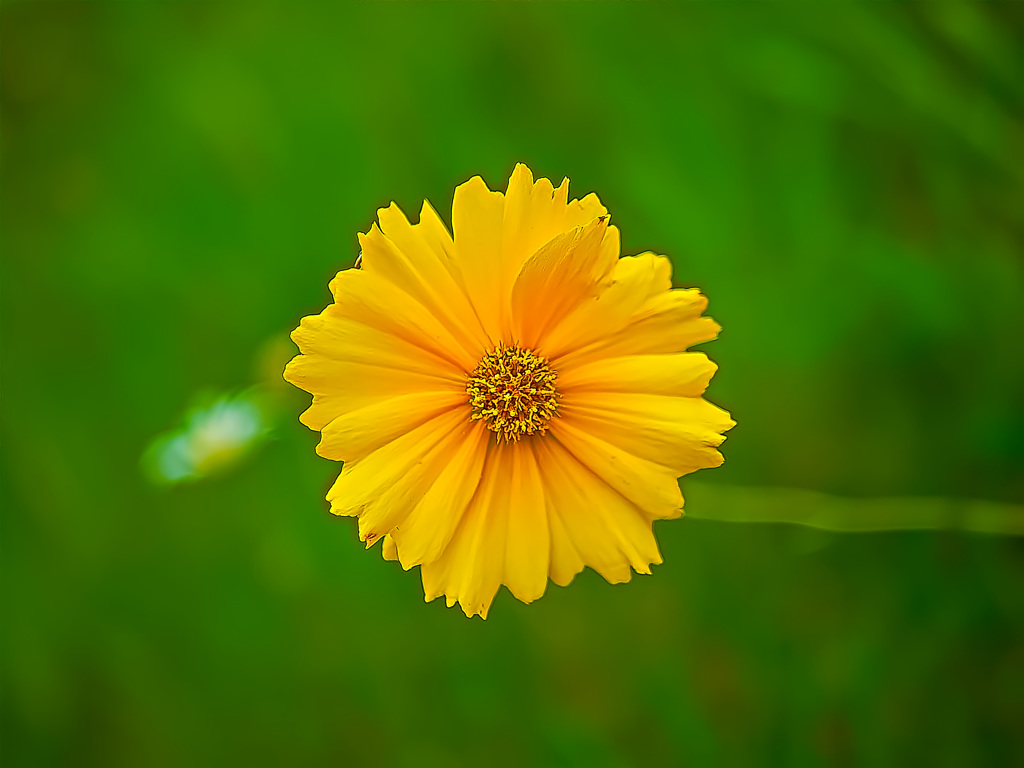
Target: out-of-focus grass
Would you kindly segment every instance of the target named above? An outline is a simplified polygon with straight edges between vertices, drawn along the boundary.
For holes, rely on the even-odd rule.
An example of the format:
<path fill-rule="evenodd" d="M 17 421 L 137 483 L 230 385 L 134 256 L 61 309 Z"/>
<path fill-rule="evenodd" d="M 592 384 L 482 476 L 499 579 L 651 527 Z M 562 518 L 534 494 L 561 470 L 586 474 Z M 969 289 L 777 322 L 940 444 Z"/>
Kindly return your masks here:
<path fill-rule="evenodd" d="M 1018 353 L 1024 319 L 1021 11 L 1016 4 L 845 4 L 832 8 L 751 4 L 166 4 L 6 3 L 0 28 L 3 390 L 0 475 L 4 625 L 0 707 L 4 761 L 14 765 L 220 765 L 230 762 L 551 765 L 716 764 L 1008 765 L 1024 760 L 1018 725 L 1024 679 L 1021 539 L 947 530 L 838 534 L 802 526 L 722 525 L 718 520 L 764 513 L 821 524 L 836 508 L 880 511 L 879 528 L 916 516 L 915 502 L 873 502 L 877 498 L 983 500 L 1004 511 L 1024 501 L 1024 357 Z M 706 351 L 722 365 L 709 395 L 737 415 L 722 468 L 683 482 L 689 517 L 657 526 L 666 561 L 653 576 L 612 588 L 590 572 L 528 607 L 501 594 L 486 624 L 422 602 L 416 576 L 361 550 L 350 521 L 330 518 L 321 498 L 337 469 L 313 455 L 315 437 L 291 419 L 235 469 L 204 482 L 159 491 L 138 470 L 151 438 L 176 426 L 197 392 L 276 386 L 285 413 L 298 414 L 307 399 L 278 380 L 287 351 L 263 346 L 328 301 L 327 279 L 351 261 L 376 207 L 394 200 L 411 213 L 425 195 L 444 213 L 456 184 L 477 173 L 500 187 L 516 161 L 603 197 L 631 253 L 651 249 L 671 255 L 678 284 L 704 288 L 725 331 Z"/>

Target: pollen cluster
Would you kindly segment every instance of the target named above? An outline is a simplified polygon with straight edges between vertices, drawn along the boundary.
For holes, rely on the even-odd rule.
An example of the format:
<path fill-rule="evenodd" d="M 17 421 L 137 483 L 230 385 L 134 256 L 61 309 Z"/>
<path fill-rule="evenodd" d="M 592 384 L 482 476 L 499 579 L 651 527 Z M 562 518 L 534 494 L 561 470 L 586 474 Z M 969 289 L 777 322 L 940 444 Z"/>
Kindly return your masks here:
<path fill-rule="evenodd" d="M 498 441 L 517 442 L 525 435 L 544 434 L 547 430 L 547 423 L 553 416 L 557 416 L 560 393 L 555 385 L 557 373 L 552 370 L 545 358 L 530 350 L 519 348 L 517 344 L 505 346 L 499 342 L 497 347 L 485 355 L 468 379 L 466 390 L 470 397 L 471 415 L 472 420 L 484 419 L 488 429 L 495 433 Z"/>

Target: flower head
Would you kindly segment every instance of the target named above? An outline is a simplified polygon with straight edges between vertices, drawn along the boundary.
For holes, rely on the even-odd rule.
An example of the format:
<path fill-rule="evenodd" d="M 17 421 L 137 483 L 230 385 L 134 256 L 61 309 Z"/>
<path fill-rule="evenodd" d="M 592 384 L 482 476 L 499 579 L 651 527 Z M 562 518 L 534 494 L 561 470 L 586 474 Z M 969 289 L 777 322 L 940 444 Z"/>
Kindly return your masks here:
<path fill-rule="evenodd" d="M 478 176 L 455 189 L 451 234 L 427 202 L 413 225 L 393 203 L 361 239 L 361 268 L 341 271 L 330 284 L 334 302 L 318 315 L 305 318 L 291 336 L 302 352 L 286 367 L 285 379 L 314 395 L 311 407 L 299 418 L 323 436 L 316 452 L 345 465 L 327 496 L 333 513 L 358 517 L 360 538 L 369 546 L 382 538 L 384 555 L 408 569 L 419 564 L 427 601 L 444 594 L 450 607 L 457 601 L 468 616 L 485 616 L 501 584 L 526 603 L 543 595 L 548 579 L 565 586 L 587 565 L 615 584 L 661 561 L 651 522 L 683 514 L 678 476 L 723 463 L 718 447 L 734 423 L 727 413 L 701 397 L 717 366 L 701 353 L 685 351 L 718 335 L 718 325 L 702 315 L 707 300 L 695 289 L 672 289 L 669 259 L 649 253 L 620 258 L 619 234 L 595 194 L 569 202 L 567 179 L 557 188 L 518 164 L 504 193 L 490 191 Z"/>

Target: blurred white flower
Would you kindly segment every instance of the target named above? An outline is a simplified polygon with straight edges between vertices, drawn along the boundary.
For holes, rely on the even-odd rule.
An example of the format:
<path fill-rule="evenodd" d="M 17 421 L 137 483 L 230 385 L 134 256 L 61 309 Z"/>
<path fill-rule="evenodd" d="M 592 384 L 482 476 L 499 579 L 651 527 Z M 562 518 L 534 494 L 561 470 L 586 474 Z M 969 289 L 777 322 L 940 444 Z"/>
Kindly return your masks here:
<path fill-rule="evenodd" d="M 143 469 L 152 480 L 160 484 L 172 484 L 204 478 L 236 464 L 269 433 L 267 408 L 258 388 L 252 388 L 240 394 L 205 397 L 187 412 L 183 426 L 173 431 L 159 435 L 148 446 L 142 458 Z"/>

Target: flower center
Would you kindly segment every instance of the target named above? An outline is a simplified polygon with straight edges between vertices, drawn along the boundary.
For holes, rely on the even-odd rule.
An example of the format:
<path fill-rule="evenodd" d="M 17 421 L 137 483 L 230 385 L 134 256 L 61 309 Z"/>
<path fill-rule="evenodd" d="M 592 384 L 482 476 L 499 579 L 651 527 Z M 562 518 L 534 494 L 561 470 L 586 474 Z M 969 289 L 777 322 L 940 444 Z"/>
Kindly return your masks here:
<path fill-rule="evenodd" d="M 466 390 L 469 395 L 473 420 L 484 419 L 488 429 L 495 433 L 498 441 L 517 442 L 525 435 L 545 434 L 549 420 L 557 414 L 561 394 L 555 386 L 557 375 L 550 367 L 546 359 L 530 350 L 519 348 L 517 344 L 505 347 L 499 342 L 497 347 L 485 355 L 468 379 Z"/>

